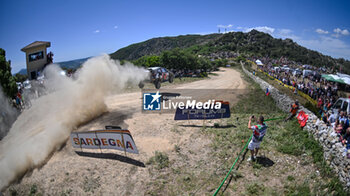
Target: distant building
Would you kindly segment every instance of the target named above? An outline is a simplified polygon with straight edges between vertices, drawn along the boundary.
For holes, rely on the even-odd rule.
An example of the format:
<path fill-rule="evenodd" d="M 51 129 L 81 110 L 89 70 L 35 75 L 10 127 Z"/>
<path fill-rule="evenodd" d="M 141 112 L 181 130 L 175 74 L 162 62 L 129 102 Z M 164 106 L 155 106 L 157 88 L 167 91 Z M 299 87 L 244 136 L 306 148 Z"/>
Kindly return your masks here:
<path fill-rule="evenodd" d="M 48 56 L 47 53 L 47 48 L 51 46 L 51 42 L 41 41 L 36 41 L 21 49 L 21 51 L 25 52 L 26 54 L 27 76 L 28 75 L 29 80 L 36 79 L 38 75 L 38 72 L 41 72 L 47 64 L 52 63 L 52 58 L 53 54 L 50 52 Z"/>

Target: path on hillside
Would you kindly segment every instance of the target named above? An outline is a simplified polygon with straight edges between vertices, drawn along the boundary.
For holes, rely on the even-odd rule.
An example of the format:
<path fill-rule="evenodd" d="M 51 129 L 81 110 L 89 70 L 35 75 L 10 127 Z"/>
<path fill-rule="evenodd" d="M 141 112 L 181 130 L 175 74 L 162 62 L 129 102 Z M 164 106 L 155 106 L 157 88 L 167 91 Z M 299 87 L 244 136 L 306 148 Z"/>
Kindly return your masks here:
<path fill-rule="evenodd" d="M 181 127 L 181 136 L 174 130 L 179 124 L 188 123 L 202 125 L 202 121 L 178 122 L 173 120 L 175 114 L 146 114 L 141 112 L 141 92 L 132 92 L 107 97 L 106 102 L 109 112 L 104 114 L 81 126 L 74 131 L 82 131 L 98 129 L 102 129 L 106 125 L 118 125 L 131 131 L 139 151 L 138 155 L 128 153 L 128 158 L 113 155 L 102 158 L 79 156 L 68 140 L 65 146 L 59 151 L 54 154 L 46 164 L 39 169 L 36 169 L 29 174 L 25 175 L 19 184 L 11 185 L 14 189 L 19 190 L 24 187 L 30 187 L 35 183 L 44 194 L 60 194 L 67 191 L 73 194 L 83 195 L 87 193 L 92 194 L 110 194 L 123 195 L 127 194 L 136 195 L 143 195 L 147 189 L 147 183 L 151 177 L 148 171 L 147 167 L 138 167 L 145 163 L 153 156 L 155 151 L 169 152 L 173 150 L 175 144 L 179 145 L 191 143 L 191 148 L 200 150 L 205 154 L 210 150 L 205 148 L 210 144 L 210 140 L 206 138 L 192 138 L 191 135 L 195 127 Z M 245 83 L 238 71 L 228 68 L 223 68 L 214 75 L 211 75 L 210 78 L 185 84 L 165 86 L 164 89 L 245 89 Z M 123 155 L 123 152 L 110 150 L 102 150 L 106 154 L 110 153 Z M 235 99 L 229 101 L 232 104 L 238 101 L 237 94 Z M 84 150 L 84 152 L 89 152 L 89 150 Z M 94 152 L 99 153 L 96 149 Z"/>

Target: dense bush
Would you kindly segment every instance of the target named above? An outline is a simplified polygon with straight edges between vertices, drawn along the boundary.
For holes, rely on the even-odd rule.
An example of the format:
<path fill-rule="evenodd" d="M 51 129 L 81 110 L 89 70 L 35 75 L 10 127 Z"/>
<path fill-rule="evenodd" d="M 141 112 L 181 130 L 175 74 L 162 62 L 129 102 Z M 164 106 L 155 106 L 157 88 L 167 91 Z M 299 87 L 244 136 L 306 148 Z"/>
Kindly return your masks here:
<path fill-rule="evenodd" d="M 15 76 L 15 81 L 18 82 L 23 82 L 28 79 L 28 76 L 27 75 L 23 75 L 23 74 L 18 73 L 16 74 L 15 74 L 14 78 Z"/>
<path fill-rule="evenodd" d="M 161 66 L 161 64 L 160 57 L 158 56 L 153 55 L 151 56 L 144 56 L 138 59 L 133 62 L 134 64 L 146 67 L 156 67 Z"/>
<path fill-rule="evenodd" d="M 167 154 L 162 152 L 156 151 L 154 156 L 149 159 L 147 163 L 147 164 L 151 164 L 156 165 L 156 166 L 158 169 L 162 169 L 168 167 L 170 163 L 169 158 Z"/>
<path fill-rule="evenodd" d="M 219 66 L 224 66 L 227 60 L 216 60 L 212 62 L 207 59 L 202 57 L 198 57 L 198 55 L 191 54 L 191 53 L 184 50 L 178 49 L 180 48 L 176 48 L 168 51 L 161 52 L 160 56 L 151 55 L 153 56 L 144 56 L 132 62 L 138 66 L 151 67 L 161 66 L 170 69 L 178 69 L 189 70 L 204 69 L 202 70 L 212 69 Z"/>
<path fill-rule="evenodd" d="M 0 83 L 5 94 L 9 97 L 13 97 L 17 92 L 17 87 L 15 79 L 16 78 L 12 76 L 11 71 L 11 65 L 10 61 L 6 61 L 6 54 L 4 49 L 0 48 Z"/>

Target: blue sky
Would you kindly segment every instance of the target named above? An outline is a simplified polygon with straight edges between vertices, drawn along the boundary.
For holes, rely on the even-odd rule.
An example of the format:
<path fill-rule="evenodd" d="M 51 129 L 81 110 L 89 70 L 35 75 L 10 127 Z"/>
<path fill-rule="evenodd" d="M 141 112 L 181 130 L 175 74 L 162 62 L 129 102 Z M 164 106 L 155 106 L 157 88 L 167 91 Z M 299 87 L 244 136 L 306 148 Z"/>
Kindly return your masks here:
<path fill-rule="evenodd" d="M 72 1 L 66 0 L 53 1 L 47 0 L 20 1 L 16 0 L 0 0 L 0 47 L 5 49 L 7 59 L 12 61 L 12 68 L 14 73 L 25 67 L 25 54 L 19 50 L 33 41 L 51 41 L 51 50 L 54 54 L 54 61 L 57 62 L 99 55 L 105 53 L 111 53 L 130 44 L 146 40 L 155 37 L 189 34 L 204 34 L 217 32 L 219 26 L 223 32 L 225 28 L 229 31 L 241 31 L 246 32 L 254 28 L 269 33 L 275 37 L 284 38 L 289 37 L 301 45 L 334 57 L 350 59 L 350 1 L 324 1 L 320 0 L 310 1 L 304 0 L 282 1 L 237 1 L 231 0 L 223 1 L 219 0 L 211 1 L 203 0 L 199 1 L 181 0 L 172 1 L 164 0 L 155 1 L 151 0 L 144 1 L 124 0 L 76 0 Z"/>

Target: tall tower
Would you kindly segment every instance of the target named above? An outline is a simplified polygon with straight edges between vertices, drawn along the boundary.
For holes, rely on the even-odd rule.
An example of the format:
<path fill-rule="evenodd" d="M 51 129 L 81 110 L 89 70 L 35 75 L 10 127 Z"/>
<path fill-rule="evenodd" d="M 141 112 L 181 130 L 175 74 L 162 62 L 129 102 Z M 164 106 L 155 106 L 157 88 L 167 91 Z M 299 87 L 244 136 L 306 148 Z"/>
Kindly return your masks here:
<path fill-rule="evenodd" d="M 21 51 L 25 52 L 26 56 L 26 61 L 27 73 L 29 80 L 36 79 L 38 75 L 38 72 L 40 72 L 43 70 L 44 66 L 48 64 L 47 53 L 47 48 L 51 46 L 51 42 L 41 41 L 36 41 L 21 49 Z"/>

